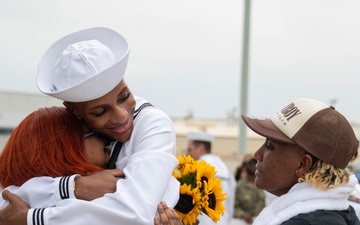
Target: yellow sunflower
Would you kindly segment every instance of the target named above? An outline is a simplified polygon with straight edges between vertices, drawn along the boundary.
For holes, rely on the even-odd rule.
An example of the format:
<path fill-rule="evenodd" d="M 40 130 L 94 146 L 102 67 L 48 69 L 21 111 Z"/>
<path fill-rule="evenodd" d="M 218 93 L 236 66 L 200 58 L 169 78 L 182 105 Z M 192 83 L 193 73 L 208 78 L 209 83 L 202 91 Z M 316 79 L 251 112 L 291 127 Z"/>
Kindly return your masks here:
<path fill-rule="evenodd" d="M 196 222 L 197 215 L 204 213 L 210 217 L 216 223 L 220 218 L 220 214 L 224 214 L 225 208 L 222 203 L 226 199 L 221 187 L 221 179 L 215 178 L 216 172 L 215 167 L 212 166 L 204 161 L 196 161 L 190 156 L 178 156 L 179 163 L 172 175 L 180 182 L 180 197 L 175 209 L 184 225 L 190 225 Z"/>
<path fill-rule="evenodd" d="M 202 192 L 202 185 L 204 181 L 208 181 L 208 179 L 213 177 L 217 174 L 216 173 L 215 167 L 214 167 L 210 165 L 204 161 L 197 161 L 197 175 L 196 173 L 197 178 L 198 186 Z"/>
<path fill-rule="evenodd" d="M 220 215 L 223 215 L 225 210 L 225 206 L 223 205 L 223 201 L 227 199 L 224 194 L 227 194 L 222 192 L 221 183 L 221 179 L 219 178 L 211 177 L 213 178 L 209 178 L 207 182 L 205 182 L 205 187 L 203 190 L 204 194 L 203 199 L 202 211 L 207 215 L 215 222 L 216 222 L 220 219 Z"/>
<path fill-rule="evenodd" d="M 201 214 L 201 204 L 202 206 L 200 191 L 199 193 L 198 188 L 192 188 L 191 185 L 184 184 L 180 186 L 180 197 L 178 202 L 176 206 L 175 205 L 175 210 L 184 224 L 185 225 L 190 225 L 195 223 L 197 215 Z"/>
<path fill-rule="evenodd" d="M 189 155 L 187 156 L 179 156 L 177 157 L 179 162 L 177 168 L 177 170 L 182 171 L 185 166 L 192 165 L 197 162 Z"/>

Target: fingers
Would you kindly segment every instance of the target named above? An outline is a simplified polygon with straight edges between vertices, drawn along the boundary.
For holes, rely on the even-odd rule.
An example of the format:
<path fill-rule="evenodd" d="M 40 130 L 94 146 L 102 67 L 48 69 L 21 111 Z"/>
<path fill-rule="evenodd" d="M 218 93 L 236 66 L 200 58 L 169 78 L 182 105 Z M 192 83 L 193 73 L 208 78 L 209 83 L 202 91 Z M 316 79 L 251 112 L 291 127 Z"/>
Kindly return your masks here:
<path fill-rule="evenodd" d="M 29 208 L 28 204 L 22 200 L 15 194 L 14 194 L 7 190 L 4 190 L 2 193 L 2 195 L 3 199 L 9 201 L 9 204 L 11 204 L 17 207 L 20 207 Z"/>
<path fill-rule="evenodd" d="M 125 174 L 121 171 L 117 171 L 113 173 L 114 177 L 120 178 L 118 177 L 123 178 L 125 177 Z"/>
<path fill-rule="evenodd" d="M 16 199 L 17 195 L 13 194 L 9 191 L 8 190 L 4 190 L 2 193 L 2 195 L 3 199 L 8 201 L 11 202 L 16 201 Z"/>
<path fill-rule="evenodd" d="M 8 190 L 4 190 L 2 193 L 2 196 L 4 200 L 8 200 L 9 191 Z"/>
<path fill-rule="evenodd" d="M 168 207 L 165 202 L 161 202 L 158 206 L 158 213 L 160 218 L 161 224 L 166 225 L 180 225 L 182 224 L 180 219 L 174 209 Z"/>
<path fill-rule="evenodd" d="M 4 190 L 2 193 L 2 197 L 4 200 L 8 200 L 8 196 L 10 192 L 8 190 Z"/>
<path fill-rule="evenodd" d="M 158 218 L 156 216 L 154 219 L 154 225 L 160 225 L 160 222 Z"/>
<path fill-rule="evenodd" d="M 169 221 L 169 219 L 166 213 L 165 208 L 166 207 L 167 209 L 167 205 L 163 202 L 162 201 L 159 205 L 158 203 L 158 208 L 157 206 L 159 216 L 162 223 L 162 224 L 166 225 L 164 224 L 170 224 Z"/>
<path fill-rule="evenodd" d="M 113 175 L 115 177 L 125 177 L 125 175 L 122 170 L 114 169 L 110 170 L 109 170 Z"/>

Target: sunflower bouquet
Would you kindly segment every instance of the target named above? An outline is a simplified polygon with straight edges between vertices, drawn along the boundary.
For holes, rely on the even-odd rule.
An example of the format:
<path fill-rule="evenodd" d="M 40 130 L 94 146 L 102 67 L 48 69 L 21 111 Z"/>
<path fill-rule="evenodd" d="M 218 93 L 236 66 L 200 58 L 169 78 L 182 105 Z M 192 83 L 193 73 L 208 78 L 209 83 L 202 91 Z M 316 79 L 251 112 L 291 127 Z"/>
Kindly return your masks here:
<path fill-rule="evenodd" d="M 173 175 L 180 183 L 180 195 L 179 200 L 175 208 L 176 211 L 184 225 L 191 225 L 195 223 L 198 215 L 206 214 L 209 217 L 216 223 L 220 218 L 220 215 L 224 214 L 225 207 L 222 202 L 226 200 L 225 193 L 222 192 L 221 183 L 221 179 L 215 177 L 216 171 L 214 167 L 204 161 L 196 161 L 190 156 L 178 156 L 179 163 L 176 169 L 174 170 Z"/>

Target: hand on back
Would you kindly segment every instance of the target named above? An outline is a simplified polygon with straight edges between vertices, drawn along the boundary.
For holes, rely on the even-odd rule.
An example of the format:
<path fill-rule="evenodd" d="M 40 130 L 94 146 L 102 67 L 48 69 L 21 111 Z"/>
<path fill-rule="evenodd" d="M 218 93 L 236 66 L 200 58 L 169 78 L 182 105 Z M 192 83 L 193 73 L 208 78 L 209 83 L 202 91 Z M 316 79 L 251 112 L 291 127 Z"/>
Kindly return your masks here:
<path fill-rule="evenodd" d="M 80 177 L 75 179 L 75 194 L 76 198 L 84 200 L 93 200 L 97 198 L 101 197 L 108 193 L 114 193 L 116 190 L 116 183 L 119 178 L 123 178 L 124 174 L 122 171 L 115 169 L 111 170 L 106 170 L 96 173 L 92 175 Z"/>

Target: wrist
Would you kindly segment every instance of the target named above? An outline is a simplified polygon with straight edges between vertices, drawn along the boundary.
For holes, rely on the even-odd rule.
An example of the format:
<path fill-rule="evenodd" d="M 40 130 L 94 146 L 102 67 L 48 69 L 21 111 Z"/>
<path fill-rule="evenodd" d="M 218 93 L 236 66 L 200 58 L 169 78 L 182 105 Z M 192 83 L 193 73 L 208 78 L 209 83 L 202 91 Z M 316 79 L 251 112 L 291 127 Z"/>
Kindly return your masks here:
<path fill-rule="evenodd" d="M 76 175 L 73 179 L 72 185 L 71 183 L 70 185 L 71 187 L 70 188 L 72 189 L 73 197 L 79 199 L 83 199 L 81 198 L 83 194 L 81 193 L 82 187 L 81 189 L 83 178 L 83 177 L 79 175 Z"/>
<path fill-rule="evenodd" d="M 83 177 L 79 176 L 74 179 L 74 181 L 73 185 L 75 198 L 83 200 L 91 200 L 93 199 L 89 199 L 88 195 L 92 193 L 89 193 L 86 182 L 86 177 Z"/>

